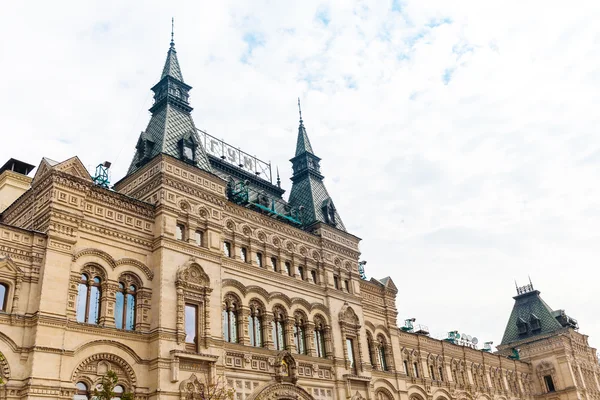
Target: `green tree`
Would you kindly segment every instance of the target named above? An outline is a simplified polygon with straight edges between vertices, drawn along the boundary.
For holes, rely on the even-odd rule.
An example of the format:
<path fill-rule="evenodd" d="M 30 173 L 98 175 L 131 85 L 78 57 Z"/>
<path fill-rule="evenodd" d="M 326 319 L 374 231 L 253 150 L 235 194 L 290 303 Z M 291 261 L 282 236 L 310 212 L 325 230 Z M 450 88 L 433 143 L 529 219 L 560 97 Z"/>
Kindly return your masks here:
<path fill-rule="evenodd" d="M 100 385 L 96 388 L 94 388 L 93 394 L 93 398 L 97 400 L 109 400 L 115 397 L 114 389 L 118 382 L 118 378 L 117 374 L 113 371 L 108 371 L 102 378 Z M 121 394 L 121 400 L 133 400 L 134 398 L 132 394 L 128 392 Z"/>
<path fill-rule="evenodd" d="M 5 383 L 3 379 L 2 374 L 0 374 L 0 385 L 4 384 Z M 2 353 L 0 351 L 0 361 L 4 360 L 4 357 Z"/>

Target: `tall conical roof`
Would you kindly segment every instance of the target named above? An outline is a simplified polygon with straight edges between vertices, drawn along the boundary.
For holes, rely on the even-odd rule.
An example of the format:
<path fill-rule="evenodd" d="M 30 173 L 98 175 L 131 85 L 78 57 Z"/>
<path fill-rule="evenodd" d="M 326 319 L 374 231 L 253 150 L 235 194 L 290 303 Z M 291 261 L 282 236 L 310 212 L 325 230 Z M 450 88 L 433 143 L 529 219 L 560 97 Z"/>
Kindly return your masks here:
<path fill-rule="evenodd" d="M 172 38 L 160 81 L 152 89 L 154 96 L 154 104 L 149 110 L 152 114 L 146 130 L 141 133 L 136 146 L 136 152 L 128 171 L 128 175 L 134 172 L 160 153 L 169 155 L 207 171 L 211 171 L 211 166 L 191 115 L 192 108 L 189 103 L 189 91 L 193 88 L 184 82 Z"/>
<path fill-rule="evenodd" d="M 167 58 L 161 76 L 161 80 L 167 76 L 174 78 L 182 82 L 184 82 L 181 71 L 177 56 L 177 53 L 175 49 L 174 41 L 171 39 L 170 47 L 168 51 Z"/>
<path fill-rule="evenodd" d="M 323 222 L 344 231 L 346 230 L 344 225 L 324 184 L 319 165 L 321 159 L 314 154 L 312 147 L 302 120 L 301 110 L 300 112 L 300 121 L 295 155 L 291 160 L 293 168 L 292 185 L 289 200 L 290 205 L 300 210 L 300 216 L 303 224 L 308 225 L 317 222 Z"/>

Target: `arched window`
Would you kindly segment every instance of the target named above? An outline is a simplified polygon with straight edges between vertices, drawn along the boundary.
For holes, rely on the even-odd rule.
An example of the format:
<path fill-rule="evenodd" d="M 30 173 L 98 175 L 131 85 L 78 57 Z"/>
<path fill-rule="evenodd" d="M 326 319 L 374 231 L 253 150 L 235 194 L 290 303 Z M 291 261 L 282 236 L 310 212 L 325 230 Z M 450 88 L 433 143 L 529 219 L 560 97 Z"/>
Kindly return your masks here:
<path fill-rule="evenodd" d="M 385 338 L 380 335 L 379 335 L 377 339 L 378 339 L 377 344 L 377 352 L 378 362 L 380 367 L 382 371 L 388 371 L 388 367 L 386 355 L 386 343 Z"/>
<path fill-rule="evenodd" d="M 315 320 L 314 339 L 314 343 L 315 353 L 317 357 L 326 358 L 325 341 L 325 330 L 323 321 L 320 318 Z"/>
<path fill-rule="evenodd" d="M 8 291 L 8 287 L 5 283 L 0 283 L 0 311 L 6 311 L 7 301 Z"/>
<path fill-rule="evenodd" d="M 248 317 L 248 328 L 250 343 L 251 346 L 258 347 L 262 347 L 263 342 L 262 337 L 262 315 L 263 315 L 260 304 L 254 301 L 250 303 L 250 313 Z"/>
<path fill-rule="evenodd" d="M 113 389 L 113 391 L 115 395 L 112 399 L 113 400 L 117 400 L 121 398 L 125 391 L 123 386 L 121 385 L 116 385 Z"/>
<path fill-rule="evenodd" d="M 119 288 L 116 293 L 115 316 L 115 324 L 117 329 L 134 330 L 135 328 L 135 317 L 136 295 L 136 285 L 131 285 L 127 286 L 127 284 L 119 281 Z"/>
<path fill-rule="evenodd" d="M 225 297 L 224 307 L 222 317 L 223 315 L 223 339 L 228 342 L 233 343 L 238 343 L 237 325 L 238 327 L 238 318 L 239 300 L 230 294 Z"/>
<path fill-rule="evenodd" d="M 91 279 L 85 273 L 81 275 L 78 291 L 77 312 L 76 317 L 78 322 L 83 322 L 91 324 L 97 324 L 100 314 L 101 282 L 101 278 L 97 276 Z"/>
<path fill-rule="evenodd" d="M 285 329 L 286 317 L 284 312 L 278 308 L 274 308 L 274 318 L 272 322 L 272 332 L 274 347 L 277 350 L 285 350 Z"/>
<path fill-rule="evenodd" d="M 76 385 L 76 390 L 75 394 L 73 398 L 75 400 L 86 400 L 90 398 L 89 395 L 89 391 L 88 386 L 84 383 L 79 381 Z"/>
<path fill-rule="evenodd" d="M 295 347 L 298 354 L 306 354 L 305 331 L 305 318 L 300 314 L 296 312 L 295 319 L 295 323 L 293 328 L 294 338 Z"/>

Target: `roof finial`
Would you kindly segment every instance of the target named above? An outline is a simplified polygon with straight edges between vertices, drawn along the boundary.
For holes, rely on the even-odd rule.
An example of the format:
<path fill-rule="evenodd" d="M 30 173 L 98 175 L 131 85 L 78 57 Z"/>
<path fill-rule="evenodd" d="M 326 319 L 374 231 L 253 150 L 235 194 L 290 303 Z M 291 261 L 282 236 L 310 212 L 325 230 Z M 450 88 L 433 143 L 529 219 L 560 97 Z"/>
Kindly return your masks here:
<path fill-rule="evenodd" d="M 302 121 L 301 108 L 300 98 L 298 96 L 298 104 L 299 110 L 300 122 L 302 125 L 303 119 Z"/>
<path fill-rule="evenodd" d="M 172 22 L 171 39 L 170 46 L 173 47 L 174 47 L 174 17 L 172 17 Z"/>
<path fill-rule="evenodd" d="M 281 182 L 279 172 L 278 165 L 277 168 L 277 185 L 280 189 L 281 187 Z"/>

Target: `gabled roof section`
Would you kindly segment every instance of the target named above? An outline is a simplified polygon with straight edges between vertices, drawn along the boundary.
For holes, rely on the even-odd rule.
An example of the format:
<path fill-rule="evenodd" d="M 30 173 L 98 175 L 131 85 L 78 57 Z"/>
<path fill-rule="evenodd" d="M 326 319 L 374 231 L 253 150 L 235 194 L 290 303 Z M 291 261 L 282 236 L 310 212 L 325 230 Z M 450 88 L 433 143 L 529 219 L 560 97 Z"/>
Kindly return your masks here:
<path fill-rule="evenodd" d="M 173 40 L 171 40 L 170 47 L 168 51 L 167 58 L 164 65 L 162 74 L 161 75 L 161 80 L 167 76 L 174 78 L 182 82 L 184 82 L 182 75 L 180 66 L 178 60 Z"/>
<path fill-rule="evenodd" d="M 391 277 L 389 277 L 389 276 L 379 280 L 385 287 L 397 292 L 398 290 Z"/>
<path fill-rule="evenodd" d="M 32 182 L 32 185 L 41 179 L 41 177 L 45 175 L 52 170 L 57 170 L 83 179 L 92 183 L 92 178 L 88 171 L 77 156 L 74 156 L 62 162 L 57 162 L 48 158 L 44 157 L 38 167 Z"/>
<path fill-rule="evenodd" d="M 515 303 L 505 330 L 501 345 L 508 345 L 512 343 L 539 336 L 549 334 L 561 329 L 562 326 L 555 317 L 553 310 L 541 299 L 539 290 L 533 290 L 532 286 L 528 285 L 531 290 L 525 291 L 514 297 Z"/>

